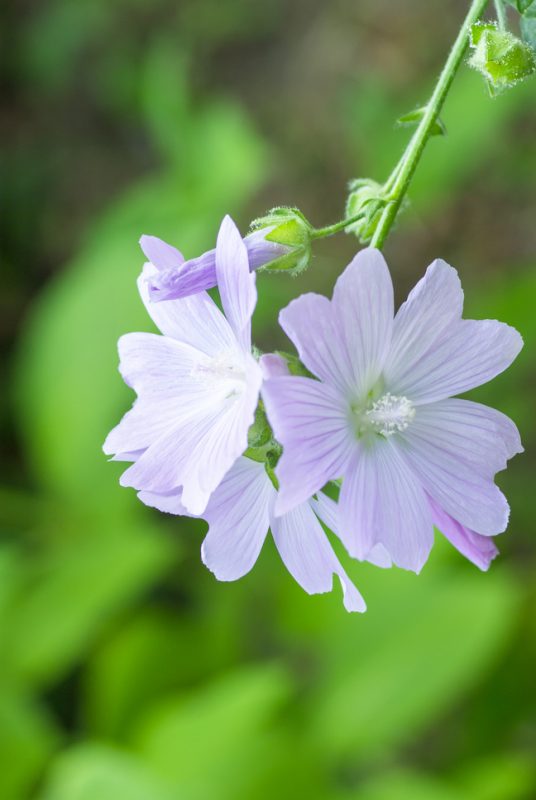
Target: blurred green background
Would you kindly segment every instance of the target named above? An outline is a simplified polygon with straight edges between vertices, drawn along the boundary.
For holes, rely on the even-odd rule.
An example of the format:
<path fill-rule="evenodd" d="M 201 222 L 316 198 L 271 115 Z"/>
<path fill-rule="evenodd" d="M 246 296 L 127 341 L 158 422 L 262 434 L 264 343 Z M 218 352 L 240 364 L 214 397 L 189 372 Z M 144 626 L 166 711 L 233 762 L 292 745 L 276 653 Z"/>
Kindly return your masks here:
<path fill-rule="evenodd" d="M 497 317 L 519 327 L 527 346 L 511 370 L 473 395 L 511 415 L 520 426 L 526 450 L 498 480 L 512 502 L 511 528 L 498 540 L 502 555 L 484 575 L 440 540 L 421 576 L 349 563 L 350 573 L 370 606 L 366 616 L 345 614 L 338 587 L 331 595 L 310 598 L 290 579 L 269 541 L 252 573 L 236 584 L 219 584 L 199 561 L 205 524 L 166 517 L 145 508 L 117 482 L 123 466 L 105 461 L 101 441 L 133 400 L 117 373 L 116 338 L 126 331 L 151 329 L 134 287 L 143 260 L 136 241 L 143 232 L 162 236 L 192 256 L 212 245 L 223 213 L 229 212 L 245 232 L 249 220 L 276 204 L 297 204 L 317 226 L 341 218 L 347 179 L 362 175 L 384 180 L 404 146 L 409 132 L 393 128 L 396 117 L 425 101 L 468 3 L 437 0 L 271 0 L 13 0 L 2 5 L 3 26 L 0 334 L 6 355 L 1 367 L 0 618 L 0 800 L 243 800 L 279 797 L 338 800 L 527 800 L 536 797 L 536 620 L 534 508 L 534 349 L 536 345 L 536 82 L 529 82 L 492 101 L 477 74 L 462 68 L 443 114 L 449 137 L 431 141 L 412 188 L 412 204 L 386 246 L 400 301 L 433 258 L 440 255 L 462 271 L 468 316 Z M 284 343 L 275 325 L 278 309 L 292 297 L 311 288 L 328 293 L 357 243 L 341 236 L 318 244 L 312 266 L 304 277 L 260 276 L 254 339 L 266 350 Z"/>

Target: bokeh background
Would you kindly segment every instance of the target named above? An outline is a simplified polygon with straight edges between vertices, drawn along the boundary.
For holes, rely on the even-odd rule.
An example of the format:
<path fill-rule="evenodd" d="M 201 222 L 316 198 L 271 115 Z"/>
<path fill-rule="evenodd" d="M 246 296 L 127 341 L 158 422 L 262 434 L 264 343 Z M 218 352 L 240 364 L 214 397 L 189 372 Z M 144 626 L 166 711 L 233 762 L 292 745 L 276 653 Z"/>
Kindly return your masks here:
<path fill-rule="evenodd" d="M 311 599 L 291 580 L 269 541 L 252 573 L 236 584 L 219 584 L 199 561 L 204 524 L 158 515 L 117 484 L 122 466 L 105 461 L 100 443 L 133 399 L 117 373 L 116 339 L 126 331 L 151 329 L 134 287 L 143 260 L 137 242 L 142 232 L 162 236 L 190 257 L 212 246 L 223 213 L 230 212 L 245 233 L 250 220 L 275 204 L 296 204 L 318 226 L 341 218 L 347 179 L 363 175 L 384 180 L 404 147 L 409 131 L 394 128 L 394 119 L 425 100 L 467 7 L 465 0 L 306 0 L 14 0 L 2 4 L 3 27 L 0 335 L 5 353 L 1 368 L 0 617 L 0 797 L 4 800 L 256 800 L 276 797 L 339 800 L 526 800 L 536 797 L 536 621 L 534 505 L 534 355 L 536 344 L 536 82 L 530 81 L 491 101 L 478 75 L 462 67 L 443 114 L 449 136 L 431 141 L 411 190 L 412 203 L 386 246 L 400 301 L 433 258 L 440 255 L 462 271 L 468 316 L 499 318 L 519 327 L 526 348 L 509 372 L 473 395 L 511 415 L 520 426 L 526 450 L 498 480 L 512 502 L 511 528 L 499 541 L 501 556 L 484 575 L 440 539 L 421 576 L 352 563 L 348 570 L 370 604 L 366 616 L 345 614 L 339 592 Z M 327 293 L 358 244 L 342 234 L 317 246 L 311 269 L 301 278 L 261 275 L 254 338 L 264 350 L 285 344 L 276 324 L 278 308 L 310 287 Z"/>

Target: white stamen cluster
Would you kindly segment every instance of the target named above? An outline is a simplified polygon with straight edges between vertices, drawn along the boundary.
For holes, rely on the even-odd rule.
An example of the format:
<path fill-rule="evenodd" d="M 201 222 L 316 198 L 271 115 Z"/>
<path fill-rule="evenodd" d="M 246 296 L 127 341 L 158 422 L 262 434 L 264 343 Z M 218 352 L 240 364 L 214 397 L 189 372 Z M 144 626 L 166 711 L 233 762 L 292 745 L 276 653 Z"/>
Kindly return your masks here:
<path fill-rule="evenodd" d="M 415 415 L 415 408 L 411 402 L 404 396 L 396 396 L 388 392 L 375 401 L 372 406 L 366 413 L 366 418 L 376 432 L 386 437 L 402 431 L 406 430 L 413 419 Z"/>

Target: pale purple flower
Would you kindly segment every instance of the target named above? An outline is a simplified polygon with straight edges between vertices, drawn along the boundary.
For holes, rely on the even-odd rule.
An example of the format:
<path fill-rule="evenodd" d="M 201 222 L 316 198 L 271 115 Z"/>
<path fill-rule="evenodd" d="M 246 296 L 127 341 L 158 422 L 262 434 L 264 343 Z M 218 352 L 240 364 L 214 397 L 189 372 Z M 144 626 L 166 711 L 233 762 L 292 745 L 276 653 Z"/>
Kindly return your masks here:
<path fill-rule="evenodd" d="M 349 611 L 365 611 L 367 605 L 344 571 L 320 523 L 319 518 L 329 525 L 335 515 L 333 501 L 320 492 L 317 500 L 309 500 L 298 505 L 286 514 L 276 517 L 273 511 L 277 493 L 262 463 L 241 456 L 234 464 L 212 495 L 202 516 L 209 524 L 208 533 L 202 544 L 202 560 L 220 581 L 231 581 L 241 578 L 251 570 L 257 560 L 270 528 L 278 551 L 287 569 L 308 594 L 331 592 L 334 574 L 338 577 L 342 587 L 345 608 Z M 143 502 L 164 512 L 182 515 L 186 513 L 179 492 L 164 495 L 143 491 L 138 495 Z"/>
<path fill-rule="evenodd" d="M 189 296 L 209 289 L 217 285 L 216 252 L 215 248 L 206 252 L 200 256 L 186 261 L 179 250 L 154 236 L 143 235 L 140 240 L 140 245 L 146 257 L 156 268 L 152 273 L 148 284 L 151 300 L 156 301 L 173 299 Z M 249 264 L 249 269 L 253 271 L 287 253 L 290 248 L 265 239 L 273 228 L 269 227 L 253 231 L 244 238 Z"/>
<path fill-rule="evenodd" d="M 433 542 L 434 523 L 460 551 L 480 567 L 485 569 L 497 551 L 489 537 L 506 530 L 509 504 L 494 483 L 495 473 L 505 467 L 508 459 L 522 450 L 516 427 L 506 416 L 491 408 L 452 396 L 487 382 L 508 367 L 523 345 L 516 330 L 495 320 L 462 320 L 463 295 L 456 270 L 436 259 L 394 317 L 393 287 L 387 266 L 379 250 L 361 250 L 337 281 L 332 300 L 309 293 L 290 303 L 279 315 L 282 327 L 295 344 L 302 362 L 319 380 L 302 377 L 275 377 L 264 384 L 263 396 L 272 428 L 284 451 L 275 472 L 281 485 L 275 511 L 283 515 L 320 490 L 330 479 L 343 478 L 339 501 L 339 533 L 351 555 L 364 560 L 376 544 L 381 543 L 396 565 L 419 572 L 427 558 Z"/>
<path fill-rule="evenodd" d="M 106 439 L 104 451 L 119 460 L 135 461 L 120 478 L 122 485 L 161 494 L 182 488 L 182 503 L 193 514 L 203 513 L 210 496 L 234 462 L 246 450 L 248 429 L 253 421 L 262 379 L 261 369 L 251 354 L 251 318 L 256 302 L 255 275 L 250 273 L 246 248 L 236 226 L 227 216 L 221 226 L 216 247 L 216 272 L 224 315 L 204 291 L 190 297 L 154 304 L 148 297 L 147 284 L 156 270 L 152 264 L 145 265 L 139 284 L 140 293 L 150 315 L 163 335 L 136 333 L 126 334 L 119 340 L 120 370 L 125 380 L 139 395 L 133 407 Z"/>

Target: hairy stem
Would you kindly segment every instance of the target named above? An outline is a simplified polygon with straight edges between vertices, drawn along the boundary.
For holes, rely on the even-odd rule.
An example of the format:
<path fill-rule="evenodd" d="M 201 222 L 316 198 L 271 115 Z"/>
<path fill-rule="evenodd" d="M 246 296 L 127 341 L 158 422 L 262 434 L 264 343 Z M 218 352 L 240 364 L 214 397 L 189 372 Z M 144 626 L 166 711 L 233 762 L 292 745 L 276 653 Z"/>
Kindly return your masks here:
<path fill-rule="evenodd" d="M 431 97 L 425 108 L 425 112 L 410 142 L 402 159 L 400 168 L 390 194 L 390 199 L 383 212 L 371 242 L 371 246 L 378 248 L 382 247 L 399 211 L 434 125 L 440 113 L 455 75 L 468 45 L 471 26 L 479 19 L 489 0 L 473 0 L 444 66 Z"/>
<path fill-rule="evenodd" d="M 498 26 L 500 30 L 507 30 L 507 16 L 506 9 L 504 5 L 503 0 L 494 0 L 496 15 Z"/>

